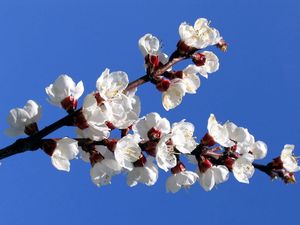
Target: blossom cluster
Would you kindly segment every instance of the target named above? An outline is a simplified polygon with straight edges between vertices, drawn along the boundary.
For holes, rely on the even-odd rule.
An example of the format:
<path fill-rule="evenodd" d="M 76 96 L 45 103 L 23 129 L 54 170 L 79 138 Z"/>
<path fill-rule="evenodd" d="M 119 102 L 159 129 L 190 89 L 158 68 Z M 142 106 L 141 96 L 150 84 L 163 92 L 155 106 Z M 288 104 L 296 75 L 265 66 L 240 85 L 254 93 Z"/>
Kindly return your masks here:
<path fill-rule="evenodd" d="M 80 157 L 83 161 L 91 164 L 90 174 L 92 182 L 98 186 L 110 184 L 113 176 L 122 173 L 127 175 L 127 184 L 132 187 L 140 183 L 150 186 L 154 185 L 158 179 L 159 169 L 171 173 L 166 182 L 167 191 L 174 193 L 183 188 L 187 188 L 197 182 L 207 191 L 211 190 L 217 185 L 227 181 L 231 172 L 240 183 L 248 183 L 256 168 L 264 171 L 272 178 L 280 178 L 287 183 L 295 182 L 294 173 L 300 170 L 297 160 L 293 155 L 294 145 L 285 145 L 281 155 L 264 167 L 255 164 L 255 160 L 261 160 L 267 156 L 267 146 L 263 141 L 255 140 L 254 136 L 245 128 L 228 121 L 223 124 L 219 122 L 212 113 L 208 119 L 207 131 L 201 140 L 197 141 L 194 135 L 195 128 L 193 124 L 184 120 L 172 123 L 155 112 L 140 117 L 141 103 L 139 98 L 136 94 L 138 85 L 132 86 L 126 73 L 122 71 L 112 72 L 106 68 L 96 81 L 95 89 L 84 98 L 82 108 L 77 110 L 78 100 L 84 92 L 84 86 L 82 81 L 75 83 L 71 77 L 65 74 L 61 75 L 45 89 L 49 102 L 64 109 L 72 118 L 71 125 L 76 128 L 77 138 L 66 137 L 62 138 L 40 140 L 40 146 L 51 158 L 52 164 L 57 170 L 70 171 L 70 160 Z M 144 58 L 147 79 L 162 93 L 162 105 L 167 111 L 176 107 L 181 103 L 186 93 L 195 94 L 200 85 L 200 79 L 198 75 L 208 78 L 209 74 L 217 71 L 219 67 L 219 59 L 213 52 L 202 50 L 209 46 L 214 45 L 225 51 L 227 46 L 217 29 L 211 27 L 207 19 L 199 18 L 193 26 L 183 23 L 179 26 L 180 41 L 178 42 L 176 51 L 170 56 L 162 52 L 161 44 L 158 38 L 151 34 L 147 34 L 139 39 L 138 44 Z M 15 136 L 21 134 L 32 136 L 40 132 L 37 123 L 41 116 L 41 105 L 30 99 L 23 108 L 11 109 L 8 118 L 9 127 L 6 131 L 7 135 Z M 178 71 L 172 69 L 173 61 L 176 57 L 182 59 L 191 59 L 193 63 Z M 120 130 L 120 137 L 112 137 L 112 130 Z M 190 169 L 184 165 L 188 161 L 195 166 Z"/>

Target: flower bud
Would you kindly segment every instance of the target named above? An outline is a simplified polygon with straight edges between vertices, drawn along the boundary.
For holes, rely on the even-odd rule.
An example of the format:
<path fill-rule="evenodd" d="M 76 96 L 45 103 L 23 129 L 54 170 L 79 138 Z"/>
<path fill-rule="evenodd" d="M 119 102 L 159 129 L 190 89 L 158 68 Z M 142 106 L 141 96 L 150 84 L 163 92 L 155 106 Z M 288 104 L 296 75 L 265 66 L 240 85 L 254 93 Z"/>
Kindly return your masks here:
<path fill-rule="evenodd" d="M 145 58 L 145 62 L 148 67 L 150 67 L 157 68 L 159 65 L 159 59 L 158 55 L 147 55 Z"/>
<path fill-rule="evenodd" d="M 149 139 L 149 140 L 153 141 L 157 141 L 155 142 L 159 141 L 160 137 L 161 139 L 161 131 L 153 127 L 148 131 L 147 135 Z"/>
<path fill-rule="evenodd" d="M 104 123 L 106 124 L 106 125 L 109 129 L 114 130 L 116 128 L 113 124 L 112 122 L 108 121 Z"/>
<path fill-rule="evenodd" d="M 217 46 L 222 52 L 226 52 L 228 48 L 228 43 L 226 43 L 224 39 L 222 39 L 216 44 L 216 48 Z"/>
<path fill-rule="evenodd" d="M 200 53 L 194 53 L 192 56 L 192 60 L 195 64 L 197 66 L 203 66 L 205 64 L 206 60 L 206 56 L 204 54 Z"/>
<path fill-rule="evenodd" d="M 134 167 L 143 167 L 146 163 L 147 160 L 146 159 L 144 155 L 142 154 L 141 154 L 139 159 L 137 161 L 133 162 Z"/>
<path fill-rule="evenodd" d="M 74 122 L 77 127 L 82 130 L 88 128 L 89 126 L 86 119 L 85 118 L 82 112 L 80 112 L 76 114 L 75 118 L 75 122 Z"/>
<path fill-rule="evenodd" d="M 90 155 L 90 162 L 93 167 L 96 163 L 97 163 L 102 161 L 104 158 L 104 157 L 100 152 L 96 151 L 95 147 L 96 146 L 92 145 L 92 148 L 94 148 L 93 150 L 89 151 Z"/>
<path fill-rule="evenodd" d="M 204 137 L 202 138 L 201 143 L 203 146 L 210 146 L 208 147 L 215 145 L 216 143 L 213 138 L 209 133 L 206 133 Z"/>
<path fill-rule="evenodd" d="M 171 83 L 170 80 L 163 78 L 156 84 L 156 87 L 159 91 L 164 92 L 168 89 Z"/>
<path fill-rule="evenodd" d="M 109 139 L 111 140 L 107 140 L 106 146 L 111 152 L 115 152 L 114 151 L 116 147 L 117 141 L 116 139 Z"/>
<path fill-rule="evenodd" d="M 212 167 L 213 165 L 210 160 L 206 159 L 200 162 L 199 163 L 199 169 L 201 173 L 205 173 L 208 169 Z"/>
<path fill-rule="evenodd" d="M 171 168 L 171 170 L 172 174 L 176 174 L 182 172 L 186 170 L 184 164 L 183 163 L 179 161 L 175 167 Z"/>
<path fill-rule="evenodd" d="M 25 128 L 24 133 L 30 136 L 34 134 L 39 131 L 38 127 L 36 122 L 35 122 L 33 123 L 32 123 L 28 125 L 25 126 Z"/>
<path fill-rule="evenodd" d="M 149 155 L 155 157 L 156 155 L 156 150 L 157 142 L 150 141 L 146 141 L 148 142 L 140 143 L 139 145 L 142 150 L 143 151 L 144 151 Z"/>
<path fill-rule="evenodd" d="M 41 148 L 45 151 L 44 152 L 50 156 L 52 156 L 52 155 L 54 151 L 57 146 L 57 144 L 56 140 L 52 139 L 48 140 L 43 143 Z"/>
<path fill-rule="evenodd" d="M 179 41 L 177 44 L 177 48 L 178 52 L 182 55 L 188 55 L 196 51 L 197 49 L 193 47 L 186 45 L 183 41 Z"/>
<path fill-rule="evenodd" d="M 233 164 L 235 161 L 233 158 L 229 157 L 228 157 L 224 160 L 224 164 L 231 172 Z"/>
<path fill-rule="evenodd" d="M 67 112 L 68 110 L 68 112 L 73 110 L 77 108 L 77 102 L 78 104 L 77 98 L 76 100 L 73 96 L 69 96 L 67 97 L 63 100 L 61 101 L 61 105 Z"/>

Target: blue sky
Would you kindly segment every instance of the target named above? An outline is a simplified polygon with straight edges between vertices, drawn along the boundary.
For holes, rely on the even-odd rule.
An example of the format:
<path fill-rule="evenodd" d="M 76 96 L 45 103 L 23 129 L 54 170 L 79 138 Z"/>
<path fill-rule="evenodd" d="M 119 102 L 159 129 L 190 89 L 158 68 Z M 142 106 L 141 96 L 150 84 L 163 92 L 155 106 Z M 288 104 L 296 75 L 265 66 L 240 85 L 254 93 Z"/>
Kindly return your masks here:
<path fill-rule="evenodd" d="M 220 30 L 221 34 L 229 43 L 229 51 L 225 54 L 212 47 L 220 59 L 220 70 L 210 76 L 209 80 L 201 79 L 202 83 L 196 95 L 187 95 L 180 106 L 169 112 L 164 111 L 159 93 L 149 83 L 139 89 L 138 94 L 142 100 L 142 115 L 155 111 L 174 122 L 184 118 L 196 125 L 196 136 L 200 137 L 204 134 L 209 113 L 214 113 L 220 121 L 230 120 L 247 128 L 258 139 L 263 140 L 268 144 L 269 152 L 266 162 L 279 155 L 284 143 L 296 144 L 296 154 L 300 155 L 299 140 L 300 136 L 299 121 L 300 109 L 299 48 L 300 30 L 299 1 L 251 0 L 204 1 L 200 0 L 146 1 L 95 1 L 29 0 L 25 1 L 1 0 L 0 5 L 0 90 L 1 109 L 0 114 L 0 130 L 7 128 L 6 117 L 11 108 L 23 106 L 28 99 L 33 99 L 43 106 L 43 117 L 40 123 L 41 128 L 65 115 L 63 111 L 47 103 L 44 88 L 54 81 L 59 74 L 66 73 L 72 76 L 75 81 L 83 80 L 87 94 L 95 89 L 95 80 L 107 66 L 112 70 L 122 70 L 128 73 L 131 81 L 144 74 L 143 57 L 137 46 L 138 39 L 146 33 L 152 33 L 162 40 L 165 53 L 172 53 L 179 38 L 178 27 L 181 22 L 186 21 L 192 23 L 199 17 L 205 17 L 212 21 L 212 25 Z M 0 169 L 1 186 L 0 217 L 0 224 L 14 225 L 25 224 L 61 225 L 104 224 L 116 225 L 123 224 L 155 224 L 160 225 L 173 224 L 229 224 L 233 225 L 268 224 L 296 224 L 298 212 L 299 185 L 286 185 L 278 181 L 270 181 L 268 177 L 257 171 L 249 185 L 239 183 L 231 176 L 230 180 L 207 194 L 199 185 L 175 194 L 167 194 L 165 190 L 165 181 L 168 175 L 161 171 L 158 183 L 150 188 L 142 185 L 132 188 L 126 187 L 125 176 L 114 177 L 112 185 L 98 189 L 89 179 L 89 166 L 79 160 L 73 161 L 70 173 L 60 172 L 53 168 L 48 156 L 39 151 L 19 155 L 3 160 Z M 69 128 L 54 133 L 53 137 L 66 135 L 74 136 L 73 130 Z M 0 133 L 1 146 L 6 146 L 15 140 Z"/>

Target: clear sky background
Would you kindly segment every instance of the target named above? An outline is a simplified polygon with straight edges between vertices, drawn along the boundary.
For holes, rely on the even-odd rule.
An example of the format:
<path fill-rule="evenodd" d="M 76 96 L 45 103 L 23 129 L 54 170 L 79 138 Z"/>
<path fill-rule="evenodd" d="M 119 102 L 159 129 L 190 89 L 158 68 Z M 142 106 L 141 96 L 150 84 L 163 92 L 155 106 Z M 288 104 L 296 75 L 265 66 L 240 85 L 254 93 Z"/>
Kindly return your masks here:
<path fill-rule="evenodd" d="M 230 44 L 229 51 L 225 54 L 212 47 L 220 59 L 220 70 L 207 79 L 201 79 L 202 83 L 197 95 L 187 95 L 181 105 L 168 113 L 162 108 L 160 93 L 149 84 L 143 86 L 137 91 L 142 100 L 142 116 L 154 110 L 174 123 L 184 118 L 196 125 L 196 136 L 200 137 L 205 133 L 208 115 L 213 112 L 220 121 L 230 120 L 247 128 L 257 138 L 268 143 L 269 153 L 264 163 L 279 155 L 283 145 L 287 143 L 296 145 L 296 155 L 300 155 L 300 130 L 299 126 L 300 104 L 299 100 L 300 88 L 299 60 L 300 20 L 298 0 L 229 0 L 143 1 L 139 0 L 125 1 L 33 0 L 20 1 L 10 0 L 0 0 L 0 130 L 7 128 L 6 117 L 11 108 L 22 107 L 28 99 L 33 99 L 43 106 L 43 116 L 40 122 L 41 128 L 65 115 L 63 111 L 47 103 L 44 88 L 54 81 L 60 73 L 68 73 L 76 81 L 84 80 L 86 94 L 94 90 L 96 80 L 105 68 L 127 71 L 131 81 L 144 74 L 143 59 L 137 45 L 138 39 L 146 33 L 152 33 L 161 39 L 166 53 L 172 53 L 179 38 L 178 27 L 181 22 L 186 21 L 192 24 L 199 17 L 207 17 Z M 126 224 L 160 225 L 195 224 L 223 225 L 298 224 L 300 185 L 286 185 L 279 181 L 272 181 L 257 170 L 249 185 L 238 183 L 232 175 L 228 181 L 207 194 L 197 183 L 190 190 L 182 190 L 176 194 L 166 194 L 165 182 L 168 175 L 161 170 L 158 183 L 151 188 L 141 185 L 131 188 L 127 187 L 124 175 L 114 177 L 112 185 L 98 189 L 89 179 L 89 165 L 79 160 L 72 161 L 71 173 L 61 172 L 52 167 L 50 158 L 41 151 L 22 154 L 3 160 L 0 169 L 0 225 L 68 225 L 101 224 L 117 225 Z M 16 140 L 5 136 L 2 131 L 0 138 L 2 148 Z M 75 135 L 71 128 L 56 132 L 52 137 Z"/>

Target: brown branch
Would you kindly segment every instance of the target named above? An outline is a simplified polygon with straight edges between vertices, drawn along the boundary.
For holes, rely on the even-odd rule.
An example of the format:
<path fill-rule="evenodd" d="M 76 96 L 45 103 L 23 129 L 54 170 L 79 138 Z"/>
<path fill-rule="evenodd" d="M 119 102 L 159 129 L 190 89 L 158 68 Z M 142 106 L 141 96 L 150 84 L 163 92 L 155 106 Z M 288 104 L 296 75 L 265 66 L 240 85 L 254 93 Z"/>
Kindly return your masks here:
<path fill-rule="evenodd" d="M 82 108 L 75 111 L 70 111 L 68 115 L 61 119 L 44 128 L 33 135 L 26 138 L 21 138 L 16 141 L 12 144 L 4 148 L 0 149 L 0 160 L 14 155 L 28 151 L 33 151 L 38 150 L 41 146 L 41 142 L 43 138 L 60 128 L 66 126 L 74 125 L 74 120 L 77 114 L 81 112 Z M 145 83 L 150 81 L 150 77 L 163 75 L 162 74 L 165 72 L 171 67 L 177 63 L 190 57 L 186 56 L 181 56 L 175 51 L 169 61 L 169 62 L 164 65 L 160 66 L 157 70 L 150 74 L 145 75 L 130 83 L 127 87 L 124 92 L 127 92 Z"/>

